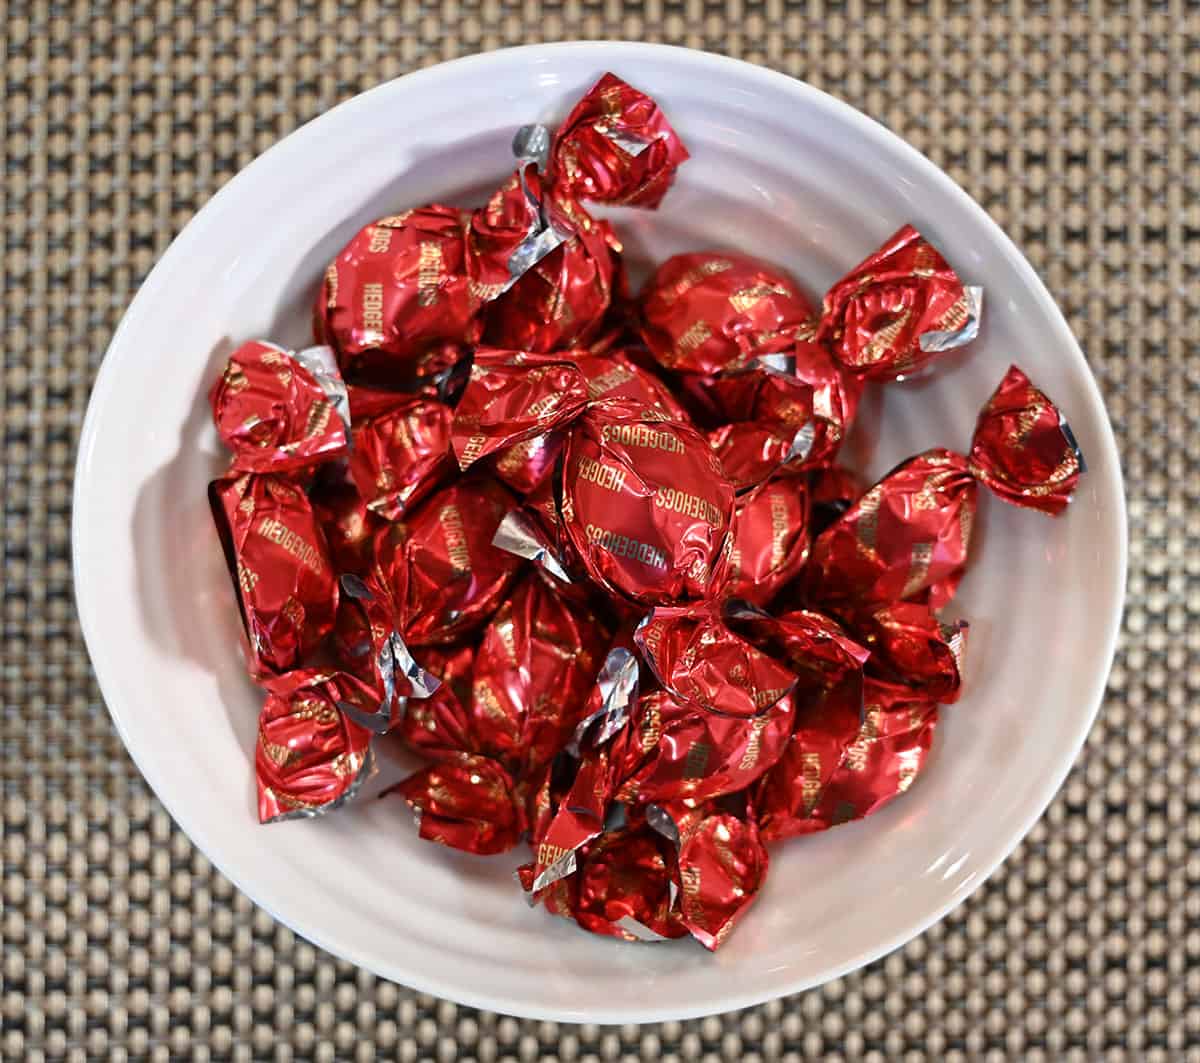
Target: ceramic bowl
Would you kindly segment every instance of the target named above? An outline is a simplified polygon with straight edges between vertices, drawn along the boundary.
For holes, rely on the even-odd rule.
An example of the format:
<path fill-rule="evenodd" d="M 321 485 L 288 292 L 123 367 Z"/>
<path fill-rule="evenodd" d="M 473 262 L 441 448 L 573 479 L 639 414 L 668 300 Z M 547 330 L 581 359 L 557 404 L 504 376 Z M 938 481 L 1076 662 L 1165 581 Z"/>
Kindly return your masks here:
<path fill-rule="evenodd" d="M 335 108 L 272 147 L 223 188 L 174 241 L 132 302 L 103 361 L 83 430 L 75 487 L 74 558 L 79 615 L 106 702 L 131 755 L 171 815 L 215 865 L 261 906 L 313 943 L 391 980 L 467 1004 L 526 1017 L 622 1023 L 697 1016 L 750 1005 L 842 975 L 904 944 L 976 890 L 1042 814 L 1075 759 L 1101 700 L 1117 634 L 1125 568 L 1125 521 L 1117 451 L 1095 381 L 1051 296 L 1015 246 L 977 204 L 921 154 L 853 108 L 784 75 L 709 54 L 641 44 L 581 43 L 513 49 L 452 62 L 386 83 Z M 257 824 L 251 760 L 261 697 L 247 679 L 238 648 L 237 613 L 204 492 L 225 461 L 210 422 L 205 393 L 235 344 L 252 337 L 305 345 L 311 300 L 326 262 L 369 219 L 432 200 L 475 205 L 510 171 L 509 140 L 523 122 L 556 120 L 607 69 L 657 97 L 692 153 L 660 212 L 618 212 L 617 223 L 634 265 L 709 246 L 744 249 L 785 266 L 816 297 L 904 222 L 913 222 L 986 297 L 981 338 L 924 379 L 879 390 L 868 403 L 853 454 L 869 476 L 930 445 L 967 448 L 977 409 L 1014 360 L 1062 406 L 1090 466 L 1069 512 L 1057 521 L 984 498 L 976 550 L 956 608 L 972 622 L 966 695 L 944 715 L 929 767 L 905 796 L 870 819 L 773 847 L 766 890 L 723 948 L 714 955 L 689 942 L 637 946 L 593 936 L 525 904 L 511 874 L 521 857 L 471 858 L 419 840 L 401 802 L 367 800 L 321 820 Z"/>

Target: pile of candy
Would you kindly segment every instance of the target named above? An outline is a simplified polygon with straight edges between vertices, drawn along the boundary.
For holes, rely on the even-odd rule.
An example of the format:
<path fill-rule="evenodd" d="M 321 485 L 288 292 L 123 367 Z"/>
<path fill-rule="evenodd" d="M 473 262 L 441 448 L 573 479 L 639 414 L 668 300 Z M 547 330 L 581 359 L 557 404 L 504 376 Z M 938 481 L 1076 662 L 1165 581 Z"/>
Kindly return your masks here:
<path fill-rule="evenodd" d="M 1066 507 L 1083 462 L 1055 406 L 1014 366 L 982 410 L 968 454 L 936 448 L 911 458 L 866 490 L 837 460 L 866 383 L 906 375 L 977 334 L 981 298 L 912 227 L 905 227 L 828 291 L 819 312 L 785 272 L 739 253 L 699 252 L 672 257 L 632 296 L 612 225 L 587 213 L 587 202 L 656 208 L 688 153 L 654 101 L 607 74 L 554 134 L 534 125 L 517 133 L 518 169 L 481 210 L 426 206 L 367 224 L 329 266 L 314 308 L 317 346 L 294 353 L 260 341 L 240 346 L 210 393 L 215 423 L 234 460 L 209 491 L 244 621 L 249 672 L 265 692 L 256 757 L 261 820 L 327 812 L 351 799 L 372 767 L 372 743 L 399 740 L 428 764 L 388 792 L 415 811 L 421 837 L 479 854 L 532 846 L 518 879 L 532 900 L 592 931 L 627 938 L 693 937 L 715 949 L 762 888 L 768 843 L 866 816 L 908 788 L 923 767 L 942 706 L 958 698 L 966 624 L 939 619 L 965 568 L 980 483 L 1008 501 L 1054 514 Z"/>

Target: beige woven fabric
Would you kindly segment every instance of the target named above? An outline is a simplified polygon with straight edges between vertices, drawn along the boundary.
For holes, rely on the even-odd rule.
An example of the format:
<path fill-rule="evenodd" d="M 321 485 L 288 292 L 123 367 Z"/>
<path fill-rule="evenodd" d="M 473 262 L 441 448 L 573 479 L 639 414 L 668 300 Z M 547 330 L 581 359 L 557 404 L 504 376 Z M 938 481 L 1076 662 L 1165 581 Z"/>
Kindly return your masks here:
<path fill-rule="evenodd" d="M 491 1060 L 897 1058 L 1200 1059 L 1200 164 L 1200 9 L 1183 4 L 814 3 L 803 9 L 774 0 L 653 0 L 641 10 L 610 0 L 421 3 L 240 2 L 0 3 L 4 81 L 3 434 L 3 942 L 0 1053 L 5 1059 L 142 1057 Z M 803 77 L 887 123 L 957 178 L 1019 242 L 1065 310 L 1103 386 L 1124 453 L 1132 530 L 1129 606 L 1106 706 L 1066 787 L 1024 844 L 986 886 L 942 924 L 875 966 L 795 998 L 705 1021 L 610 1029 L 512 1021 L 413 994 L 335 960 L 278 926 L 216 874 L 152 798 L 116 737 L 91 675 L 72 609 L 68 540 L 73 452 L 92 377 L 124 306 L 172 236 L 227 178 L 295 126 L 352 94 L 410 69 L 485 48 L 587 35 L 662 40 L 729 53 Z"/>

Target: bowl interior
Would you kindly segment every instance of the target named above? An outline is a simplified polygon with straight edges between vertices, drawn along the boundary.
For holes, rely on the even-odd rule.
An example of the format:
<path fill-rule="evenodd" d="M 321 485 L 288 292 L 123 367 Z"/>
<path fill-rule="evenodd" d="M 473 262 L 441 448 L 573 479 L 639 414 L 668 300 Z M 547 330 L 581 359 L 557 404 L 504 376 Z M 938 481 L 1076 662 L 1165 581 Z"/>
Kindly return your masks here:
<path fill-rule="evenodd" d="M 213 861 L 261 905 L 316 943 L 397 981 L 474 1005 L 544 1018 L 628 1021 L 702 1014 L 749 1004 L 833 977 L 900 944 L 966 896 L 1018 842 L 1060 784 L 1094 715 L 1110 662 L 1124 572 L 1124 519 L 1115 449 L 1094 383 L 1056 308 L 1032 271 L 982 211 L 922 157 L 846 106 L 782 76 L 702 54 L 647 46 L 591 44 L 523 49 L 461 61 L 379 87 L 293 134 L 231 182 L 181 235 L 139 293 L 108 352 L 85 425 L 76 489 L 76 567 L 80 615 L 106 699 L 131 753 L 173 816 Z M 907 795 L 870 820 L 774 847 L 767 889 L 725 947 L 713 956 L 687 944 L 632 946 L 590 936 L 525 904 L 511 874 L 523 854 L 479 860 L 418 841 L 403 803 L 365 801 L 325 819 L 259 827 L 254 812 L 252 753 L 260 697 L 245 677 L 237 646 L 237 614 L 205 500 L 205 487 L 224 462 L 207 416 L 206 390 L 233 346 L 250 337 L 305 344 L 310 301 L 324 265 L 359 226 L 376 216 L 435 199 L 479 203 L 509 169 L 509 140 L 517 124 L 558 117 L 607 68 L 658 97 L 693 154 L 661 211 L 614 214 L 632 259 L 644 264 L 681 250 L 720 247 L 746 250 L 786 266 L 815 297 L 906 220 L 915 223 L 986 296 L 982 337 L 927 378 L 871 393 L 854 446 L 854 460 L 871 476 L 929 445 L 966 446 L 978 408 L 1014 359 L 1063 406 L 1091 467 L 1067 516 L 1055 521 L 984 499 L 974 560 L 955 610 L 972 621 L 966 696 L 944 713 L 932 763 Z"/>

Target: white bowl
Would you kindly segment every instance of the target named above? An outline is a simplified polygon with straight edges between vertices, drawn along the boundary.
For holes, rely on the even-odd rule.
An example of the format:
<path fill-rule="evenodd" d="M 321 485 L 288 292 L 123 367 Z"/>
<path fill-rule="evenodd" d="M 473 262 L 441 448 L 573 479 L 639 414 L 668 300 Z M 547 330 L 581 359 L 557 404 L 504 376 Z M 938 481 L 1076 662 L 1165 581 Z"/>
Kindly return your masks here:
<path fill-rule="evenodd" d="M 322 116 L 272 148 L 223 188 L 178 237 L 142 287 L 113 339 L 95 386 L 82 436 L 75 487 L 74 560 L 79 614 L 106 702 L 133 758 L 170 813 L 212 862 L 260 905 L 306 938 L 389 979 L 471 1005 L 524 1016 L 571 1021 L 621 1022 L 690 1017 L 753 1004 L 839 976 L 896 948 L 944 915 L 984 881 L 1041 815 L 1071 766 L 1096 712 L 1111 662 L 1123 593 L 1127 538 L 1118 457 L 1096 385 L 1058 309 L 1030 266 L 984 211 L 927 159 L 851 107 L 786 76 L 706 53 L 639 44 L 580 43 L 520 48 L 456 61 L 379 86 Z M 986 498 L 979 516 L 980 537 L 958 610 L 972 621 L 967 694 L 944 714 L 931 763 L 910 792 L 873 818 L 774 847 L 768 886 L 726 945 L 712 956 L 693 944 L 630 945 L 592 936 L 525 904 L 510 874 L 519 857 L 471 858 L 419 840 L 400 801 L 366 801 L 322 820 L 257 825 L 251 756 L 261 698 L 245 677 L 237 643 L 237 611 L 207 507 L 205 486 L 223 464 L 204 395 L 234 344 L 255 336 L 303 345 L 311 299 L 323 267 L 355 230 L 374 217 L 429 200 L 476 203 L 509 171 L 509 138 L 522 122 L 557 119 L 607 69 L 657 97 L 693 154 L 659 213 L 622 213 L 621 232 L 634 258 L 657 260 L 677 251 L 721 245 L 742 248 L 786 265 L 815 297 L 904 222 L 916 223 L 968 280 L 987 289 L 982 337 L 930 378 L 888 388 L 864 416 L 878 426 L 858 446 L 871 476 L 929 445 L 966 448 L 978 406 L 1014 360 L 1062 405 L 1090 466 L 1068 514 L 1057 521 Z"/>

